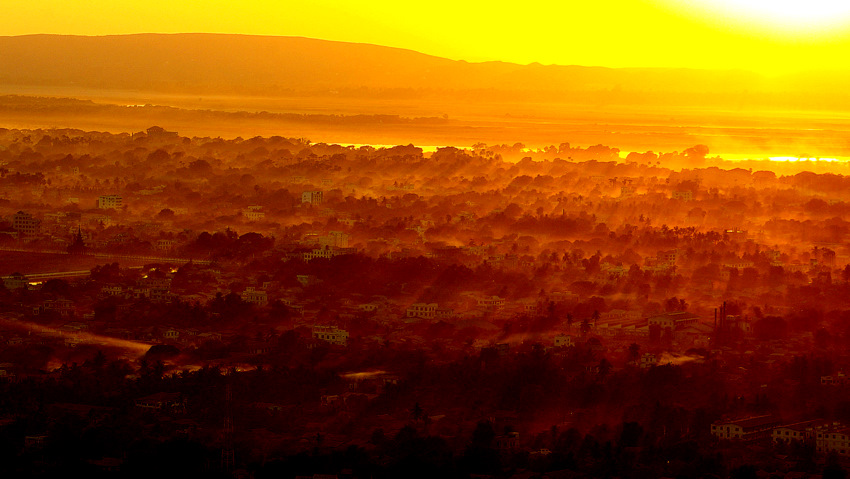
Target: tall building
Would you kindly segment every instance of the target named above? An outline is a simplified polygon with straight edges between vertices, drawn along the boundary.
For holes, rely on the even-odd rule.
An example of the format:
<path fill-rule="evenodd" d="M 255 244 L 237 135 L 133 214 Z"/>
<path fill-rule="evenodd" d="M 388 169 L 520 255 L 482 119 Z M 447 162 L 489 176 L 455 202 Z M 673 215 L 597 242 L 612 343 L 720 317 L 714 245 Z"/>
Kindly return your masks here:
<path fill-rule="evenodd" d="M 28 213 L 20 211 L 13 216 L 13 229 L 23 236 L 33 236 L 39 233 L 40 221 Z"/>
<path fill-rule="evenodd" d="M 306 191 L 302 193 L 302 203 L 308 203 L 312 205 L 318 205 L 322 203 L 323 197 L 323 191 Z"/>

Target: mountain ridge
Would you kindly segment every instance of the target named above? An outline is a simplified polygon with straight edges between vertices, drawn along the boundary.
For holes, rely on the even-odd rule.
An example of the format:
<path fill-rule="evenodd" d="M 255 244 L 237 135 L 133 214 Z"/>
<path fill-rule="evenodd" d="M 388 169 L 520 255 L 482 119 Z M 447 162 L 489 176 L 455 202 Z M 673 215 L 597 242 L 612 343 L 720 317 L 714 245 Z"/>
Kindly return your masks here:
<path fill-rule="evenodd" d="M 236 92 L 241 89 L 269 93 L 277 89 L 308 90 L 346 88 L 397 88 L 470 90 L 481 89 L 518 90 L 579 90 L 612 88 L 626 84 L 636 86 L 638 90 L 649 90 L 648 81 L 668 90 L 684 81 L 697 83 L 698 77 L 711 77 L 697 90 L 703 90 L 716 80 L 753 82 L 758 75 L 736 70 L 651 69 L 634 68 L 620 69 L 601 66 L 519 64 L 501 61 L 475 62 L 448 59 L 404 48 L 297 37 L 226 34 L 189 33 L 185 34 L 143 34 L 96 36 L 56 35 L 44 34 L 0 37 L 0 84 L 74 84 L 96 88 L 151 89 L 161 91 L 194 89 L 206 92 Z M 674 81 L 663 81 L 672 74 Z"/>

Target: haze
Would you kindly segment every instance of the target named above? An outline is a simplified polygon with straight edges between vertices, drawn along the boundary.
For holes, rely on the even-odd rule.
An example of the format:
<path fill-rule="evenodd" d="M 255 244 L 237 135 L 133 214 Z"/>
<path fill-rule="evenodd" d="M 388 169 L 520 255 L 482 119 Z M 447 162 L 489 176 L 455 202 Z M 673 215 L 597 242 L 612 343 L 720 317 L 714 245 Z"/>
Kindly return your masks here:
<path fill-rule="evenodd" d="M 846 5 L 827 1 L 635 1 L 496 4 L 481 2 L 145 2 L 35 2 L 5 2 L 0 44 L 0 477 L 373 479 L 394 478 L 543 478 L 846 479 L 850 463 L 850 84 L 842 55 L 848 45 Z"/>

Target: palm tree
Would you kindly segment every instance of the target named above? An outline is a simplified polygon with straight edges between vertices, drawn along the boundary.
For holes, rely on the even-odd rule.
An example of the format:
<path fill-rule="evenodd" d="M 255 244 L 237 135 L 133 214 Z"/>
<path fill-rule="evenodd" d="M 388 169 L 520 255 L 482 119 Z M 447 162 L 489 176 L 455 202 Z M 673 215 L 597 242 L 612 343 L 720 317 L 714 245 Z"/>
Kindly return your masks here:
<path fill-rule="evenodd" d="M 419 421 L 424 418 L 425 414 L 423 410 L 418 402 L 417 401 L 411 411 L 411 415 L 414 421 Z"/>

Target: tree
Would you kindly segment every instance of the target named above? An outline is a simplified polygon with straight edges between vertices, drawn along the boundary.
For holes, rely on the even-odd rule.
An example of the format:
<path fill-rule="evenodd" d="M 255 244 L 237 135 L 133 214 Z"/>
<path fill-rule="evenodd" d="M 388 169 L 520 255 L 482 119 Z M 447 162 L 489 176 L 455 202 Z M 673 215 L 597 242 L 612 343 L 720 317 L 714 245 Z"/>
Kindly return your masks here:
<path fill-rule="evenodd" d="M 636 343 L 632 343 L 629 347 L 628 349 L 630 361 L 637 361 L 640 357 L 640 346 Z"/>
<path fill-rule="evenodd" d="M 416 402 L 411 410 L 411 416 L 413 420 L 417 422 L 423 419 L 425 415 L 424 411 L 421 407 L 419 403 L 420 402 Z"/>

